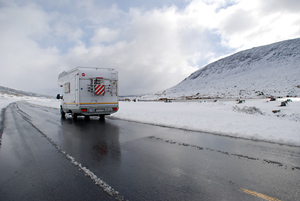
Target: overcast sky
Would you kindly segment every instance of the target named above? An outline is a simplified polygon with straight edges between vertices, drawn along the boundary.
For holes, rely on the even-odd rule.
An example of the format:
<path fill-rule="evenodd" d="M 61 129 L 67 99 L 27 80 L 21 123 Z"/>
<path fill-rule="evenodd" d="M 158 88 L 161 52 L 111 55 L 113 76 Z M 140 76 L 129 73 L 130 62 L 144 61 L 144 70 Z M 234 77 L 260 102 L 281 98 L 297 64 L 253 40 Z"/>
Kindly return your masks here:
<path fill-rule="evenodd" d="M 300 37 L 300 0 L 148 0 L 49 0 L 0 0 L 0 86 L 4 86 L 29 91 L 54 95 L 62 91 L 57 84 L 57 75 L 63 71 L 79 66 L 116 68 L 119 72 L 119 90 L 121 95 L 142 94 L 166 89 L 177 84 L 194 71 L 215 60 L 240 50 L 268 44 L 288 39 Z"/>

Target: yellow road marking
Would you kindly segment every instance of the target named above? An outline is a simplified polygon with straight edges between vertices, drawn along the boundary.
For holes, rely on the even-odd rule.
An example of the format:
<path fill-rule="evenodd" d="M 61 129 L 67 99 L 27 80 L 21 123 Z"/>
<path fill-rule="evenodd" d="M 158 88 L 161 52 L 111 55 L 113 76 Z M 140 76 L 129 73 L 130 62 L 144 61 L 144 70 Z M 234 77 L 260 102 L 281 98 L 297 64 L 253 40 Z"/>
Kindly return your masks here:
<path fill-rule="evenodd" d="M 242 189 L 241 187 L 241 190 L 245 193 L 261 198 L 268 201 L 281 201 L 277 199 L 276 198 L 270 197 L 266 195 L 259 193 L 255 191 L 251 191 L 246 189 Z"/>

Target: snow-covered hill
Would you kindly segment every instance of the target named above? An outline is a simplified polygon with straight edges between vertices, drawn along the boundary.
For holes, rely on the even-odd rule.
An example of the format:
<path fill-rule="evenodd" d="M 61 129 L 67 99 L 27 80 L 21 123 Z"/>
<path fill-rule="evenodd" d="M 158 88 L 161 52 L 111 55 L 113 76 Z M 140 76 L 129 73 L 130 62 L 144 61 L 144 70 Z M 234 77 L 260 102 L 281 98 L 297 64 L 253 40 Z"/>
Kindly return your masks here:
<path fill-rule="evenodd" d="M 6 94 L 16 96 L 21 96 L 36 97 L 53 98 L 55 97 L 53 96 L 51 96 L 39 94 L 31 92 L 21 91 L 23 90 L 14 89 L 6 87 L 0 86 L 0 93 L 2 94 Z"/>
<path fill-rule="evenodd" d="M 142 96 L 141 99 L 150 99 L 169 98 L 173 99 L 206 98 L 254 98 L 274 96 L 277 97 L 295 96 L 300 97 L 300 38 L 284 41 L 239 52 L 225 58 L 221 59 L 206 66 L 193 73 L 176 86 L 159 93 Z"/>

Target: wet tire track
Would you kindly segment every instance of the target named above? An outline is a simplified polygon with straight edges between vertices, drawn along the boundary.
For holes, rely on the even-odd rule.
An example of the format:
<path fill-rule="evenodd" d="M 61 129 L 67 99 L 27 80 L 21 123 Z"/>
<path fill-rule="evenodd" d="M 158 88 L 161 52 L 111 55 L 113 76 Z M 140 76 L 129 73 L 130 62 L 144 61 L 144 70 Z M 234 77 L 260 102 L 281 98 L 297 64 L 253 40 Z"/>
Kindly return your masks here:
<path fill-rule="evenodd" d="M 210 148 L 203 147 L 186 143 L 176 142 L 176 141 L 164 139 L 159 137 L 151 136 L 150 135 L 149 139 L 158 140 L 169 144 L 188 147 L 194 148 L 200 151 L 205 150 L 211 151 L 213 152 L 217 152 L 228 156 L 232 156 L 237 157 L 240 159 L 244 159 L 258 161 L 262 162 L 264 164 L 268 163 L 269 164 L 275 165 L 279 167 L 283 167 L 287 170 L 288 166 L 283 164 L 283 163 L 271 160 L 266 159 L 262 159 L 251 157 L 244 155 L 231 153 L 223 151 Z M 300 167 L 293 166 L 289 168 L 292 170 L 300 170 Z"/>

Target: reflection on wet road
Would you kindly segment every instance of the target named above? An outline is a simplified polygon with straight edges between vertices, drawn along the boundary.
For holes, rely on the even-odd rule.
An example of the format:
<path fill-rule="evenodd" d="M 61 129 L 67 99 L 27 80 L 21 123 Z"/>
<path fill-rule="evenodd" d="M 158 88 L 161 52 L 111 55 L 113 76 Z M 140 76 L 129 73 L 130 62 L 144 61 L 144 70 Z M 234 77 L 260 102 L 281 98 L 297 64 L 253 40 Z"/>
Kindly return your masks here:
<path fill-rule="evenodd" d="M 57 200 L 72 199 L 77 196 L 77 200 L 224 200 L 297 200 L 300 195 L 300 148 L 233 138 L 156 126 L 111 119 L 101 122 L 96 118 L 92 118 L 88 121 L 79 118 L 75 121 L 68 119 L 62 120 L 57 109 L 43 107 L 23 102 L 18 102 L 7 109 L 5 115 L 4 129 L 0 151 L 0 200 L 19 200 L 28 194 L 33 198 L 50 198 L 55 193 Z M 17 190 L 15 186 L 23 188 Z M 32 185 L 39 186 L 35 189 Z"/>

